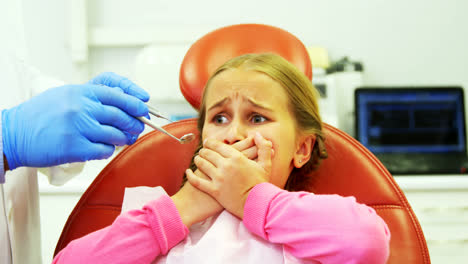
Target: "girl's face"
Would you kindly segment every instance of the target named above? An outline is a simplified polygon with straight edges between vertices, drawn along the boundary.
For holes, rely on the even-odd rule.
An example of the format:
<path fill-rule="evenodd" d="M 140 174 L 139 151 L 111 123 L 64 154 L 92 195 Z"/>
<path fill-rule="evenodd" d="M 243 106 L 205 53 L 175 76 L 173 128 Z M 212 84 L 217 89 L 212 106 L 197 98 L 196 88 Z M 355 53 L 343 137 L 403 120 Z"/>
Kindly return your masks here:
<path fill-rule="evenodd" d="M 296 128 L 294 117 L 289 108 L 288 95 L 281 85 L 267 75 L 259 72 L 239 69 L 230 69 L 222 72 L 212 79 L 205 98 L 206 112 L 202 134 L 202 139 L 213 138 L 228 144 L 233 144 L 250 136 L 254 136 L 257 131 L 273 144 L 274 154 L 272 158 L 272 166 L 270 182 L 279 187 L 283 188 L 294 166 L 300 167 L 307 162 L 310 157 L 310 145 L 314 139 L 312 136 L 300 136 Z"/>

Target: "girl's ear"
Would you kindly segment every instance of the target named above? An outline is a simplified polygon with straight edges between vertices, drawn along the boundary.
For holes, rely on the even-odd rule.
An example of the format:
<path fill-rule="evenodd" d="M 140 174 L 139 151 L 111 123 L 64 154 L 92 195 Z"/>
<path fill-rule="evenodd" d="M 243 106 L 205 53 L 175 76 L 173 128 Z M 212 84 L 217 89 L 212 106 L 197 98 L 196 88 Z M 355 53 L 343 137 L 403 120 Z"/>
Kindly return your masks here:
<path fill-rule="evenodd" d="M 298 143 L 297 149 L 293 159 L 294 165 L 296 168 L 300 168 L 305 164 L 308 162 L 311 157 L 312 150 L 314 145 L 315 145 L 316 137 L 315 135 L 306 135 L 301 137 Z"/>

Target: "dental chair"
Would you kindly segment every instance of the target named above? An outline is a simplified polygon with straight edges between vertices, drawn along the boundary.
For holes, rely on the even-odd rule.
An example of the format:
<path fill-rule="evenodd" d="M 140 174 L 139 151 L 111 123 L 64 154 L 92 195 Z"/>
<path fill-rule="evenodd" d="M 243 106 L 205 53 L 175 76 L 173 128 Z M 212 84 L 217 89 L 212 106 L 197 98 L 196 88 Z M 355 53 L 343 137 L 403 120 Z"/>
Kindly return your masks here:
<path fill-rule="evenodd" d="M 338 194 L 344 196 L 354 196 L 358 201 L 374 208 L 385 221 L 391 230 L 390 255 L 388 263 L 431 263 L 425 239 L 418 221 L 405 196 L 391 175 L 372 153 L 353 138 L 336 128 L 325 123 L 324 127 L 326 138 L 325 144 L 329 156 L 321 165 L 317 171 L 312 172 L 313 182 L 307 189 L 317 194 Z M 188 166 L 198 141 L 182 145 L 156 130 L 143 136 L 134 144 L 126 148 L 111 161 L 96 178 L 83 195 L 68 218 L 56 247 L 55 255 L 72 240 L 111 224 L 120 213 L 125 187 L 146 186 L 163 186 L 170 196 L 179 189 L 184 171 Z M 221 28 L 206 35 L 193 44 L 183 60 L 180 71 L 180 87 L 183 94 L 191 105 L 198 108 L 205 83 L 215 69 L 230 58 L 247 53 L 273 52 L 282 56 L 294 64 L 310 79 L 312 78 L 312 66 L 306 49 L 299 39 L 290 33 L 278 28 L 265 25 L 251 24 L 244 24 Z M 164 128 L 178 137 L 191 132 L 198 136 L 195 118 L 167 124 Z"/>

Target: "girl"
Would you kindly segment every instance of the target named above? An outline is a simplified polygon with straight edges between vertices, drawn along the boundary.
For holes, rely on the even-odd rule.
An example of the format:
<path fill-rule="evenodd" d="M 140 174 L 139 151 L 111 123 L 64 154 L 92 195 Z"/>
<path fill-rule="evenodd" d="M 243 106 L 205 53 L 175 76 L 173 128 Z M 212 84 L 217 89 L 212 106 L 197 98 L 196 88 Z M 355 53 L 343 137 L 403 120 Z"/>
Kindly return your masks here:
<path fill-rule="evenodd" d="M 272 54 L 248 54 L 233 59 L 225 63 L 212 76 L 205 87 L 198 123 L 202 142 L 193 159 L 191 168 L 186 171 L 186 183 L 173 197 L 162 195 L 147 203 L 142 210 L 134 210 L 121 214 L 112 225 L 72 242 L 56 256 L 53 263 L 171 263 L 385 263 L 388 257 L 390 234 L 387 226 L 372 208 L 357 203 L 354 197 L 343 197 L 336 195 L 315 195 L 303 190 L 309 180 L 306 174 L 319 166 L 320 160 L 327 156 L 317 102 L 317 93 L 309 80 L 291 64 L 279 56 Z"/>

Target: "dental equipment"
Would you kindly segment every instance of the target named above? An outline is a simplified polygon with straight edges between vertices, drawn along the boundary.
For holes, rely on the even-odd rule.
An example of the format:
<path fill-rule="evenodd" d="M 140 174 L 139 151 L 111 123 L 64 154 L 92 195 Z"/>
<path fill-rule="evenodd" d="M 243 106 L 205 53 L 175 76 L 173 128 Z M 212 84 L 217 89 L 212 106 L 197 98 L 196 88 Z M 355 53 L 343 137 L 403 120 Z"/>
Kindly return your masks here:
<path fill-rule="evenodd" d="M 159 111 L 150 105 L 148 104 L 146 104 L 148 108 L 150 114 L 152 114 L 152 115 L 157 117 L 160 118 L 164 119 L 170 122 L 173 122 L 168 118 L 164 117 Z"/>
<path fill-rule="evenodd" d="M 176 137 L 158 125 L 154 123 L 150 120 L 144 117 L 136 117 L 136 118 L 144 123 L 149 126 L 171 137 L 176 140 L 180 143 L 183 144 L 191 142 L 195 137 L 196 136 L 192 133 L 186 134 L 179 138 Z M 156 117 L 171 121 L 171 120 L 161 115 L 160 112 L 153 107 L 147 104 L 149 111 L 149 113 L 155 116 Z"/>

